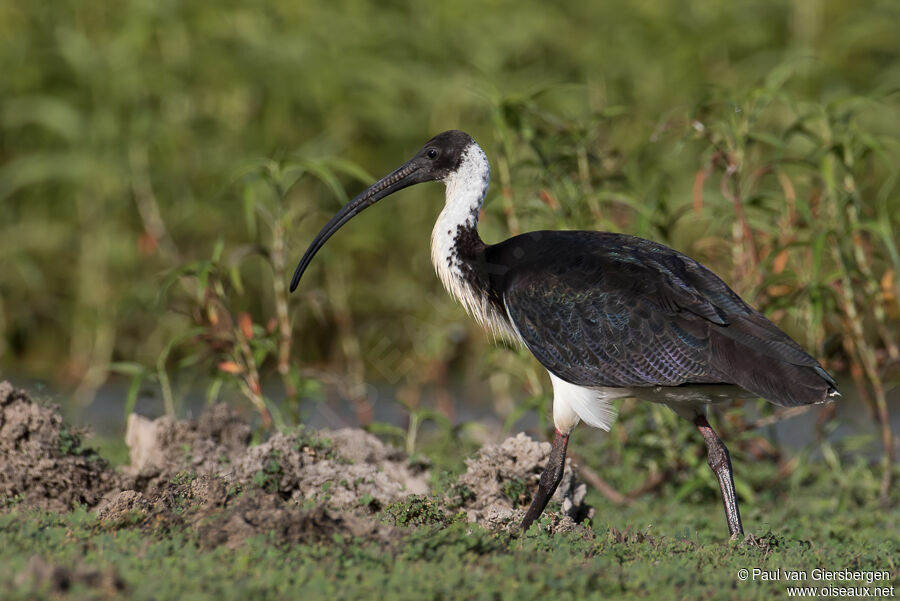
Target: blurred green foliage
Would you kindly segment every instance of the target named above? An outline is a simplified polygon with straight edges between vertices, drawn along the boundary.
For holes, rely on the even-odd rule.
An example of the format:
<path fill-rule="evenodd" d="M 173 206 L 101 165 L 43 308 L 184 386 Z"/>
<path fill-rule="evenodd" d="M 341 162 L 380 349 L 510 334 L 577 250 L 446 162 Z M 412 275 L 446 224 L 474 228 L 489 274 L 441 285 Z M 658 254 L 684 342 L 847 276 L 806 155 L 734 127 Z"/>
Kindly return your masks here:
<path fill-rule="evenodd" d="M 318 381 L 335 381 L 367 419 L 365 382 L 388 382 L 413 413 L 430 385 L 449 414 L 449 381 L 487 380 L 499 412 L 513 415 L 504 400 L 526 391 L 531 407 L 544 408 L 548 396 L 542 373 L 524 353 L 494 348 L 443 291 L 430 267 L 426 242 L 442 196 L 438 186 L 405 192 L 347 226 L 318 257 L 298 294 L 287 298 L 283 286 L 307 242 L 346 198 L 400 162 L 437 131 L 461 127 L 476 136 L 492 160 L 494 181 L 480 229 L 488 243 L 527 229 L 580 227 L 623 231 L 665 242 L 707 263 L 833 368 L 849 366 L 883 425 L 890 377 L 883 367 L 897 361 L 900 196 L 895 183 L 900 156 L 900 45 L 896 35 L 900 6 L 891 1 L 587 2 L 546 3 L 533 0 L 436 3 L 278 0 L 261 4 L 131 0 L 115 3 L 64 1 L 0 4 L 0 363 L 4 371 L 54 380 L 87 402 L 113 371 L 132 377 L 131 402 L 142 384 L 153 381 L 171 413 L 182 392 L 215 375 L 208 393 L 215 398 L 225 382 L 243 393 L 267 419 L 284 422 L 262 383 L 279 378 L 287 399 L 319 395 Z M 405 441 L 415 447 L 415 427 Z"/>

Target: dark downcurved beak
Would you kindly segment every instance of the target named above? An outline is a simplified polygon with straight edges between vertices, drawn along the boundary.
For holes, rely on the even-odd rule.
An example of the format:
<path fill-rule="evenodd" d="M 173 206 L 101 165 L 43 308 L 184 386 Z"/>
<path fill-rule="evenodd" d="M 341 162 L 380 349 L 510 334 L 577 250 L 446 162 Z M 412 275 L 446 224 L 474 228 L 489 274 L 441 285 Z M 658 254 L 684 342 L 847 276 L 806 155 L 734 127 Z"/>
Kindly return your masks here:
<path fill-rule="evenodd" d="M 337 230 L 355 216 L 382 199 L 402 189 L 428 180 L 414 158 L 374 184 L 365 191 L 348 202 L 324 227 L 313 240 L 300 261 L 291 280 L 290 291 L 294 292 L 303 274 L 317 252 Z"/>

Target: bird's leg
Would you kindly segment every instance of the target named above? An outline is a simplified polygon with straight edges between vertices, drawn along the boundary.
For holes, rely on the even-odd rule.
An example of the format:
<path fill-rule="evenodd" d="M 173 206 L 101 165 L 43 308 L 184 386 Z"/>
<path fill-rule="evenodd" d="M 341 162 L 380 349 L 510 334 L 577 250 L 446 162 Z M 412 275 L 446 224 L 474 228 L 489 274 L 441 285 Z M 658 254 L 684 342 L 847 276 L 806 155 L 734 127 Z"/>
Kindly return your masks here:
<path fill-rule="evenodd" d="M 569 435 L 561 433 L 557 428 L 555 432 L 550 453 L 547 464 L 541 476 L 537 492 L 521 524 L 522 531 L 527 531 L 530 526 L 542 513 L 558 486 L 564 473 L 565 459 Z"/>
<path fill-rule="evenodd" d="M 717 477 L 722 494 L 727 522 L 732 540 L 744 535 L 733 481 L 733 472 L 729 453 L 725 445 L 711 426 L 704 415 L 700 415 L 694 418 L 694 423 L 704 438 L 708 451 L 708 464 Z"/>

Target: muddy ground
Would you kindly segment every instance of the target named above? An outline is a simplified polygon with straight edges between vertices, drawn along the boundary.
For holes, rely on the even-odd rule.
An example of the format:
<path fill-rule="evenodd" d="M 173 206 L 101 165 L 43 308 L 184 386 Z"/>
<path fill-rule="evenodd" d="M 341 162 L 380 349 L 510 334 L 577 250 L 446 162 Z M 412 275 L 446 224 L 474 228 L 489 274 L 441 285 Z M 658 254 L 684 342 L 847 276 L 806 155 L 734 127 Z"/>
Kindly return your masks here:
<path fill-rule="evenodd" d="M 34 402 L 26 393 L 5 382 L 0 383 L 0 500 L 0 508 L 19 505 L 61 512 L 80 504 L 95 512 L 110 527 L 140 527 L 159 532 L 188 528 L 203 547 L 237 546 L 250 536 L 266 533 L 286 543 L 316 542 L 342 535 L 389 543 L 407 526 L 441 520 L 464 519 L 492 529 L 515 528 L 534 492 L 551 446 L 520 434 L 495 445 L 487 445 L 467 461 L 467 471 L 439 493 L 431 489 L 427 466 L 412 461 L 402 452 L 360 428 L 318 432 L 300 428 L 290 433 L 274 433 L 263 443 L 250 446 L 251 429 L 245 418 L 226 405 L 215 405 L 195 420 L 129 416 L 126 437 L 131 463 L 114 471 L 96 452 L 82 446 L 81 434 L 65 424 L 55 407 Z M 586 487 L 575 480 L 569 465 L 555 497 L 561 511 L 552 514 L 550 530 L 572 530 L 593 511 L 584 504 Z"/>

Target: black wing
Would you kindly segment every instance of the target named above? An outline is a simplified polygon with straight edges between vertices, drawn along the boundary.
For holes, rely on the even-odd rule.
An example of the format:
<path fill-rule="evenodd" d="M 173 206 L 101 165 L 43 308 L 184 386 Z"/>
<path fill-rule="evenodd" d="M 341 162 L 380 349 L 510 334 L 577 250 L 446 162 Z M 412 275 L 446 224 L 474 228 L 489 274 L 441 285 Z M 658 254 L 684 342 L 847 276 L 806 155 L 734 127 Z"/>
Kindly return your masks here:
<path fill-rule="evenodd" d="M 793 340 L 746 303 L 719 278 L 701 264 L 665 246 L 636 237 L 599 232 L 564 231 L 560 232 L 535 232 L 516 237 L 488 249 L 487 264 L 510 266 L 494 279 L 508 315 L 528 348 L 547 369 L 565 381 L 584 386 L 634 387 L 710 383 L 737 384 L 776 403 L 789 406 L 823 401 L 835 388 L 834 380 Z"/>

